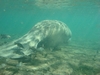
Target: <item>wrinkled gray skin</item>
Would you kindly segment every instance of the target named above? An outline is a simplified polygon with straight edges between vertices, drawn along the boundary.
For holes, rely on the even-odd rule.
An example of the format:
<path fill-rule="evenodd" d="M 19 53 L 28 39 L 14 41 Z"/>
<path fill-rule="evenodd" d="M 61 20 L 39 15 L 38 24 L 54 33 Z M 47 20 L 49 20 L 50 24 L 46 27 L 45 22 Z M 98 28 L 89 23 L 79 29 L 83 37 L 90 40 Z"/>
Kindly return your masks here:
<path fill-rule="evenodd" d="M 54 20 L 45 20 L 43 21 L 42 21 L 33 26 L 33 28 L 26 34 L 20 38 L 11 42 L 10 43 L 0 47 L 0 55 L 1 57 L 14 58 L 19 58 L 21 57 L 30 55 L 33 51 L 35 49 L 40 48 L 38 47 L 51 48 L 58 47 L 60 45 L 64 45 L 62 44 L 68 43 L 68 42 L 71 38 L 72 33 L 71 32 L 67 25 L 64 23 L 60 21 Z M 15 42 L 21 43 L 25 48 L 24 49 L 20 49 L 17 45 L 14 45 L 14 41 Z"/>

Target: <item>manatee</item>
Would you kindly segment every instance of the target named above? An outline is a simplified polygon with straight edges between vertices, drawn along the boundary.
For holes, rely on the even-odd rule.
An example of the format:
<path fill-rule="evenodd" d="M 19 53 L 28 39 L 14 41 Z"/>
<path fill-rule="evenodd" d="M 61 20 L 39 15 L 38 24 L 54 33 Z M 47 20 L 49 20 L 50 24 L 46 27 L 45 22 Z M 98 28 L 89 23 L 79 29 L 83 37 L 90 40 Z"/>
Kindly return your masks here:
<path fill-rule="evenodd" d="M 1 46 L 0 49 L 0 55 L 1 57 L 14 58 L 20 58 L 24 56 L 24 55 L 28 55 L 27 56 L 31 54 L 33 52 L 35 52 L 31 49 L 28 48 L 30 48 L 37 49 L 41 47 L 48 48 L 52 48 L 65 44 L 67 44 L 70 39 L 71 39 L 72 33 L 68 26 L 64 23 L 60 21 L 56 20 L 44 20 L 40 22 L 39 22 L 33 26 L 33 28 L 27 33 L 21 37 L 11 42 L 4 46 Z M 15 43 L 13 42 L 20 42 L 25 48 L 22 49 L 21 52 L 25 53 L 21 55 L 22 54 L 17 54 L 17 53 L 13 51 L 18 50 L 18 46 L 13 44 Z"/>

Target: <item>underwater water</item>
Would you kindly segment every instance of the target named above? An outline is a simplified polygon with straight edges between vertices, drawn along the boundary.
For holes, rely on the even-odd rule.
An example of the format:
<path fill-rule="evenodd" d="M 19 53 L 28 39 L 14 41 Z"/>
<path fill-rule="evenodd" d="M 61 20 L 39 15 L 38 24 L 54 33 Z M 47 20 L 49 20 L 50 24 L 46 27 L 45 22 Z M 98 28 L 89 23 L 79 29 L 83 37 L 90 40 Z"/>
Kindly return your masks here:
<path fill-rule="evenodd" d="M 61 49 L 57 49 L 53 51 L 51 50 L 42 50 L 34 52 L 31 56 L 29 56 L 22 58 L 16 59 L 12 59 L 8 58 L 0 57 L 0 75 L 47 75 L 100 75 L 100 1 L 98 0 L 16 0 L 18 1 L 10 0 L 0 0 L 0 34 L 7 34 L 11 36 L 11 38 L 9 39 L 0 39 L 0 46 L 1 48 L 4 44 L 6 47 L 6 44 L 5 43 L 2 45 L 3 42 L 8 42 L 20 37 L 27 33 L 34 25 L 41 21 L 46 20 L 56 20 L 64 22 L 69 28 L 70 29 L 72 33 L 72 37 L 70 42 L 68 45 L 64 46 L 61 47 Z"/>

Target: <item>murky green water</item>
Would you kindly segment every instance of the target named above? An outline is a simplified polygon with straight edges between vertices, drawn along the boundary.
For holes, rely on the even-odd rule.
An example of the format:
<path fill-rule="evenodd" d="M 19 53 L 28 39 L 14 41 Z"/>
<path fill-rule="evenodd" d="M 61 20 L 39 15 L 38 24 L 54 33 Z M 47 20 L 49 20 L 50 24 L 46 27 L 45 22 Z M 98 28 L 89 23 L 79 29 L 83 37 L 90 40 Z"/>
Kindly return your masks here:
<path fill-rule="evenodd" d="M 0 59 L 0 75 L 25 75 L 24 72 L 27 71 L 27 75 L 100 75 L 100 63 L 99 65 L 100 59 L 100 13 L 100 1 L 98 0 L 52 0 L 16 0 L 18 1 L 12 0 L 0 0 L 0 34 L 7 34 L 11 35 L 12 39 L 18 38 L 22 36 L 28 32 L 35 24 L 43 20 L 59 20 L 67 24 L 70 29 L 72 32 L 72 39 L 70 43 L 67 47 L 62 47 L 61 50 L 52 51 L 46 50 L 42 52 L 37 52 L 36 55 L 36 59 L 34 55 L 34 53 L 29 60 L 27 56 L 27 60 L 22 59 L 23 61 L 21 62 L 25 65 L 20 67 L 16 67 L 16 66 L 19 62 L 18 62 L 19 58 L 18 60 L 10 59 L 7 62 L 5 57 L 5 60 Z M 2 67 L 2 64 L 5 64 L 4 67 Z M 0 40 L 0 42 L 4 41 L 4 40 Z M 11 62 L 12 61 L 11 65 L 9 62 Z M 7 39 L 5 40 L 6 42 L 7 40 Z M 17 61 L 18 63 L 15 63 Z"/>

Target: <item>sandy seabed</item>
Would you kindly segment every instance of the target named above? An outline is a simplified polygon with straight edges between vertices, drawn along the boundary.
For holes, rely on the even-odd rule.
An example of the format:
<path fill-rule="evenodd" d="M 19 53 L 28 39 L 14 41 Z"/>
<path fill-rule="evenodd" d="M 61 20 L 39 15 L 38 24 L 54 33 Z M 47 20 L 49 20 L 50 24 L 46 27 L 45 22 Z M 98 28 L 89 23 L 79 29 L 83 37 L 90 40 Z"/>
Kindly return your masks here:
<path fill-rule="evenodd" d="M 38 51 L 32 54 L 31 55 L 24 58 L 16 59 L 12 59 L 0 58 L 0 75 L 100 75 L 100 46 L 99 48 L 100 43 L 91 41 L 85 41 L 79 40 L 81 41 L 74 40 L 67 46 L 63 46 L 59 49 L 55 50 L 48 50 Z"/>

